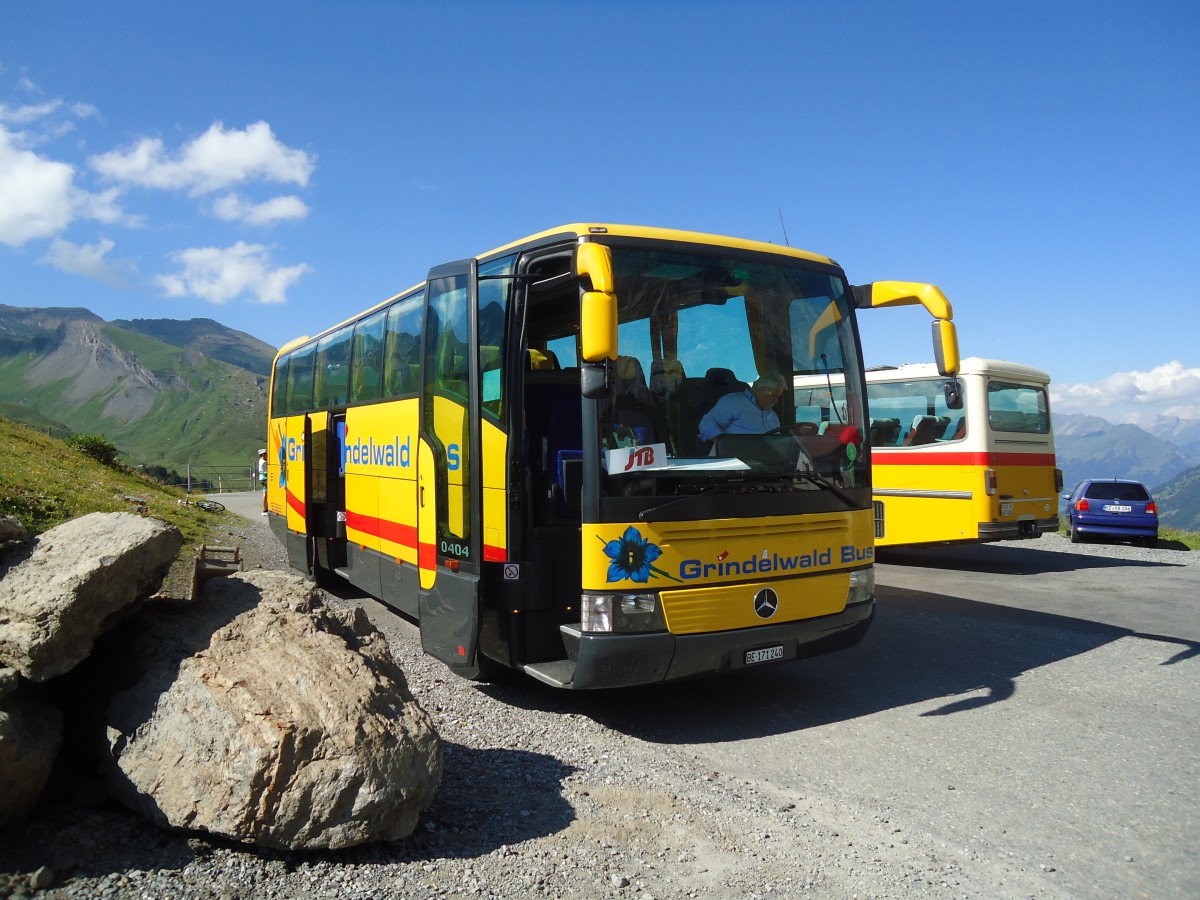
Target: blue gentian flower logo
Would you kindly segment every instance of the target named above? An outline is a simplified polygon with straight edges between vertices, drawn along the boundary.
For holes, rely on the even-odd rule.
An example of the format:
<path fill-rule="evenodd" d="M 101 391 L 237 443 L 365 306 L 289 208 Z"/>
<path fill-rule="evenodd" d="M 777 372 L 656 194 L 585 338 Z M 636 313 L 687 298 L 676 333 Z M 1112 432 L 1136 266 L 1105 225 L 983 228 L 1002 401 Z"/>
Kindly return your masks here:
<path fill-rule="evenodd" d="M 628 526 L 620 539 L 608 541 L 604 545 L 604 552 L 610 560 L 606 581 L 611 583 L 628 579 L 638 583 L 647 583 L 651 573 L 659 576 L 675 579 L 667 573 L 651 564 L 663 554 L 661 548 L 642 536 L 634 526 Z"/>

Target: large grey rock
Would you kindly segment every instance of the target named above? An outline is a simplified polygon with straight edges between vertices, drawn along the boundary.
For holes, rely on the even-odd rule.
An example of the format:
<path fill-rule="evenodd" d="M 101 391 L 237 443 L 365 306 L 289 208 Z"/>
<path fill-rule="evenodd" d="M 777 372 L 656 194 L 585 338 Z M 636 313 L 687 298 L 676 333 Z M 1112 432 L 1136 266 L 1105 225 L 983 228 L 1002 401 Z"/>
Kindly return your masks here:
<path fill-rule="evenodd" d="M 86 514 L 37 536 L 30 553 L 0 574 L 0 664 L 11 666 L 32 682 L 44 681 L 67 672 L 87 656 L 97 637 L 126 615 L 133 604 L 158 590 L 184 539 L 178 530 L 165 522 L 124 512 Z"/>
<path fill-rule="evenodd" d="M 140 681 L 115 696 L 106 714 L 114 793 L 130 806 L 160 824 L 206 831 L 237 840 L 280 849 L 345 847 L 366 842 L 403 839 L 412 833 L 420 811 L 432 801 L 442 770 L 441 744 L 430 718 L 416 703 L 383 637 L 359 610 L 329 610 L 311 584 L 293 573 L 256 571 L 210 581 L 195 604 L 165 603 L 142 609 L 134 625 L 141 629 L 128 656 L 147 668 Z"/>
<path fill-rule="evenodd" d="M 20 693 L 13 693 L 0 700 L 0 818 L 0 828 L 22 820 L 37 801 L 50 775 L 62 738 L 62 714 L 57 708 Z"/>

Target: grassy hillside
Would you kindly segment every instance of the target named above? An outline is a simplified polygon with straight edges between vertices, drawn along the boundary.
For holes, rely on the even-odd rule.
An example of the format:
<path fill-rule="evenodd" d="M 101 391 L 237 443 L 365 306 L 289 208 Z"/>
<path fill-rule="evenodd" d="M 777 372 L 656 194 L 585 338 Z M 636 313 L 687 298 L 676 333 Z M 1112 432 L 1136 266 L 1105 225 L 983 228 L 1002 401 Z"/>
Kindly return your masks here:
<path fill-rule="evenodd" d="M 1164 485 L 1160 486 L 1155 490 L 1154 495 L 1160 510 L 1160 520 L 1162 524 L 1176 528 L 1200 531 L 1200 465 L 1191 469 Z"/>
<path fill-rule="evenodd" d="M 129 496 L 145 499 L 150 515 L 176 525 L 190 544 L 202 542 L 216 523 L 229 514 L 212 514 L 179 503 L 185 497 L 182 490 L 161 485 L 137 473 L 110 468 L 69 447 L 60 440 L 0 416 L 0 515 L 16 516 L 31 534 L 39 533 L 71 519 L 92 512 L 135 511 L 138 505 L 124 498 Z"/>

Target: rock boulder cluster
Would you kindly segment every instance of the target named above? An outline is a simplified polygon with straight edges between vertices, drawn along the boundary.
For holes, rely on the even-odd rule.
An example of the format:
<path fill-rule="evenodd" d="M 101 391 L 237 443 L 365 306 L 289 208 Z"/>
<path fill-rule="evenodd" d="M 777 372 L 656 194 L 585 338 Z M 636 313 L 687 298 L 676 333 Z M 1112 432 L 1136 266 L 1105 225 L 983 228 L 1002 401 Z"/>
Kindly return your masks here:
<path fill-rule="evenodd" d="M 22 821 L 47 787 L 57 757 L 96 770 L 112 795 L 150 820 L 167 827 L 204 831 L 243 842 L 280 849 L 332 849 L 409 836 L 440 784 L 443 751 L 431 719 L 416 703 L 383 637 L 358 609 L 330 610 L 319 592 L 299 575 L 262 570 L 211 580 L 195 602 L 154 596 L 183 542 L 178 531 L 162 522 L 127 513 L 85 515 L 30 540 L 4 524 L 0 533 L 12 535 L 0 560 L 0 785 L 0 828 Z"/>

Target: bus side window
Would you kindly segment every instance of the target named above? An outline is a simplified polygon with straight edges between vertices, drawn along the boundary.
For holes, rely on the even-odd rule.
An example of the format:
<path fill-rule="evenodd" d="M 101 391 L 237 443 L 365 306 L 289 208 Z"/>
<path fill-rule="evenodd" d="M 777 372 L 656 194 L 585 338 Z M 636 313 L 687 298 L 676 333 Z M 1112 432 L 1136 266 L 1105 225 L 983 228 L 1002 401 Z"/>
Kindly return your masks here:
<path fill-rule="evenodd" d="M 385 319 L 386 311 L 381 311 L 357 323 L 354 330 L 351 366 L 351 397 L 354 402 L 360 402 L 379 399 L 382 376 L 383 346 Z"/>
<path fill-rule="evenodd" d="M 305 412 L 312 408 L 313 390 L 313 361 L 316 348 L 312 344 L 292 353 L 288 369 L 288 377 L 286 401 L 286 409 L 289 416 Z"/>
<path fill-rule="evenodd" d="M 389 309 L 386 318 L 384 349 L 384 397 L 412 395 L 419 392 L 422 337 L 423 293 L 418 293 L 399 301 Z"/>
<path fill-rule="evenodd" d="M 351 332 L 349 328 L 344 328 L 318 341 L 315 370 L 314 405 L 320 409 L 344 405 L 347 400 L 349 380 L 349 356 Z"/>
<path fill-rule="evenodd" d="M 894 446 L 899 438 L 901 427 L 899 418 L 872 418 L 870 422 L 871 446 Z"/>

